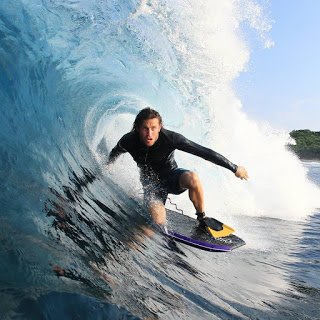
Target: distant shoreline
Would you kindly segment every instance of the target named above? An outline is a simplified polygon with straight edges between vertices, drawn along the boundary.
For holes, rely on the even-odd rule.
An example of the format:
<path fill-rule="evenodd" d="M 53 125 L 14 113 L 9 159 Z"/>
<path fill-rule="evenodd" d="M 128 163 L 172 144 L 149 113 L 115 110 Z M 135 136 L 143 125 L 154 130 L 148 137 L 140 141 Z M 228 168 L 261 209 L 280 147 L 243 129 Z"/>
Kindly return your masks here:
<path fill-rule="evenodd" d="M 290 133 L 291 138 L 295 139 L 296 144 L 288 144 L 288 147 L 297 154 L 301 161 L 313 161 L 320 162 L 320 131 L 311 131 L 306 129 L 304 130 L 295 130 Z"/>

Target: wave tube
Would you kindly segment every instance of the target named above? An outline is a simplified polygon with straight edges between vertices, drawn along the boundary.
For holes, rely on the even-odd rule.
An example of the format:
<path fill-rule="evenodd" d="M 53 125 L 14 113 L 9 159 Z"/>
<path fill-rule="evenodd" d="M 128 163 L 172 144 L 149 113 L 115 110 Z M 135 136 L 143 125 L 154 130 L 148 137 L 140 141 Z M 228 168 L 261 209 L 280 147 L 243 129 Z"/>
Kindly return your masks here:
<path fill-rule="evenodd" d="M 24 313 L 30 300 L 41 302 L 40 297 L 53 301 L 48 292 L 55 291 L 67 307 L 71 292 L 104 300 L 107 312 L 130 317 L 131 312 L 143 318 L 152 318 L 156 314 L 187 308 L 190 304 L 189 298 L 180 294 L 184 291 L 206 311 L 221 310 L 217 302 L 203 301 L 191 293 L 198 283 L 192 281 L 201 277 L 200 271 L 157 238 L 145 240 L 142 230 L 148 223 L 148 216 L 141 204 L 138 173 L 134 163 L 127 154 L 110 170 L 105 170 L 104 163 L 109 151 L 123 134 L 130 130 L 135 116 L 142 107 L 150 106 L 161 112 L 166 127 L 180 132 L 190 139 L 214 149 L 236 163 L 247 167 L 251 178 L 248 184 L 237 180 L 230 172 L 189 155 L 176 153 L 179 165 L 197 172 L 203 181 L 208 214 L 216 217 L 241 214 L 292 219 L 306 217 L 318 205 L 319 192 L 307 179 L 305 170 L 296 157 L 285 149 L 288 134 L 275 134 L 271 128 L 260 126 L 245 115 L 231 83 L 246 70 L 250 55 L 244 32 L 254 29 L 256 39 L 269 46 L 268 31 L 270 22 L 256 1 L 202 1 L 195 3 L 180 1 L 123 1 L 119 2 L 97 1 L 41 1 L 0 3 L 0 90 L 1 112 L 0 116 L 1 190 L 1 272 L 3 276 L 1 296 L 11 303 L 4 310 L 8 315 L 11 309 Z M 163 271 L 164 264 L 175 270 L 183 278 L 178 281 L 167 278 Z M 177 198 L 180 207 L 187 208 L 188 199 Z M 229 306 L 226 318 L 238 314 L 233 307 Z M 190 283 L 189 292 L 182 283 Z M 84 304 L 78 295 L 78 305 Z M 96 299 L 90 305 L 97 306 Z M 125 305 L 125 310 L 116 307 Z"/>

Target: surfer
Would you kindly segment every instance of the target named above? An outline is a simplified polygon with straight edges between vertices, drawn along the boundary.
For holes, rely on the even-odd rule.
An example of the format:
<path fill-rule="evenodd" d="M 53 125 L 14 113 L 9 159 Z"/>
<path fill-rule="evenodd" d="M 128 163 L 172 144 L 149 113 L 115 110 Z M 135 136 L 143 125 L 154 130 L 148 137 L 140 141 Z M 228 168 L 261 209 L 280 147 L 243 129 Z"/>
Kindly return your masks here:
<path fill-rule="evenodd" d="M 140 178 L 144 192 L 144 199 L 153 221 L 159 225 L 163 225 L 166 219 L 165 203 L 169 192 L 170 194 L 180 194 L 188 189 L 190 199 L 195 207 L 197 218 L 202 226 L 209 227 L 214 223 L 214 219 L 205 216 L 203 190 L 199 177 L 194 172 L 185 169 L 179 168 L 174 158 L 174 150 L 180 150 L 195 155 L 232 171 L 238 178 L 248 180 L 248 175 L 245 168 L 234 164 L 220 154 L 208 148 L 204 147 L 189 140 L 179 133 L 165 129 L 162 124 L 162 118 L 158 112 L 150 108 L 145 108 L 138 113 L 134 122 L 132 131 L 124 135 L 110 153 L 107 165 L 113 163 L 119 155 L 128 151 L 137 164 L 140 170 Z"/>

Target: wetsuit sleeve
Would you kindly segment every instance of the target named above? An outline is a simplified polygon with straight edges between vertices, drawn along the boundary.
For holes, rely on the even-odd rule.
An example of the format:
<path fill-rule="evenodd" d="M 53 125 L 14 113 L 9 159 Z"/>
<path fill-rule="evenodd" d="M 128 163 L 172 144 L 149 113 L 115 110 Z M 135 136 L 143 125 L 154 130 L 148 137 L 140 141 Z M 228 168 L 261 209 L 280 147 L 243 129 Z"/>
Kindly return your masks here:
<path fill-rule="evenodd" d="M 182 135 L 177 133 L 175 133 L 174 138 L 174 144 L 176 148 L 176 149 L 195 155 L 200 157 L 213 163 L 228 169 L 235 173 L 237 171 L 238 167 L 238 166 L 229 161 L 229 160 L 220 154 L 216 152 L 211 149 L 204 147 L 190 140 L 189 140 Z"/>
<path fill-rule="evenodd" d="M 107 165 L 112 163 L 122 154 L 126 152 L 127 152 L 126 145 L 126 138 L 124 135 L 118 142 L 114 148 L 111 151 L 109 155 L 109 158 L 107 162 Z"/>

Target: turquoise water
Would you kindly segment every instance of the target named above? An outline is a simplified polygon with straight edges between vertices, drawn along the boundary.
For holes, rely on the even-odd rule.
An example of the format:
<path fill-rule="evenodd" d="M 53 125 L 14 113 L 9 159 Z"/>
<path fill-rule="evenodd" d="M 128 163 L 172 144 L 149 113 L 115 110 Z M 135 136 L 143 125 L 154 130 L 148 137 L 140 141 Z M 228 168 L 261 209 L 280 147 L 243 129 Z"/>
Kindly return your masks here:
<path fill-rule="evenodd" d="M 231 83 L 245 71 L 250 55 L 246 44 L 250 37 L 267 39 L 267 15 L 257 15 L 259 6 L 252 1 L 205 1 L 195 4 L 176 1 L 76 1 L 17 1 L 0 4 L 0 99 L 1 103 L 0 128 L 1 177 L 0 182 L 0 319 L 248 319 L 266 319 L 319 318 L 319 218 L 320 163 L 314 162 L 302 163 L 284 148 L 288 135 L 246 119 Z M 201 177 L 206 191 L 207 212 L 233 226 L 247 244 L 231 253 L 208 253 L 170 242 L 157 233 L 148 238 L 142 231 L 151 221 L 142 205 L 137 170 L 130 157 L 121 158 L 108 172 L 103 164 L 109 150 L 122 134 L 130 130 L 135 114 L 145 105 L 152 106 L 160 111 L 168 128 L 176 130 L 246 166 L 251 180 L 246 183 L 234 179 L 233 175 L 203 161 L 178 153 L 177 158 L 181 166 L 196 170 Z M 186 198 L 172 198 L 188 213 L 193 214 Z"/>

